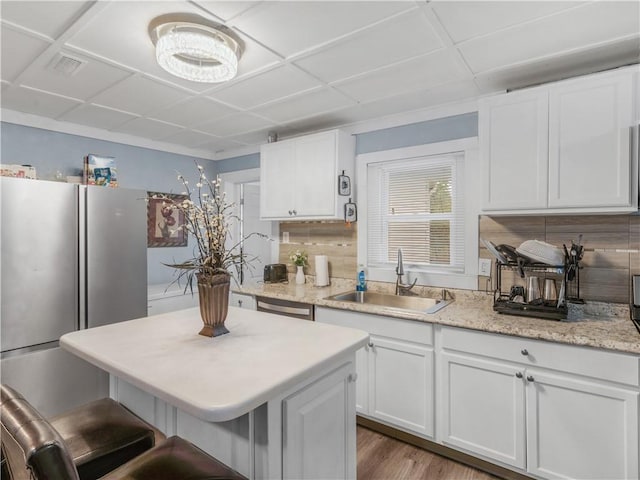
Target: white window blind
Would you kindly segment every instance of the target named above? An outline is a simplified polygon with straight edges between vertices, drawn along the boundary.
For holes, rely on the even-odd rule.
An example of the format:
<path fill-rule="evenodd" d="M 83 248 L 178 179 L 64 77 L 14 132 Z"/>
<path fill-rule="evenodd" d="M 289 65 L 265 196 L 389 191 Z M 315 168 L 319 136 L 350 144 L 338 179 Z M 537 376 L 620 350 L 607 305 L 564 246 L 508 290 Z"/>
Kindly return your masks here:
<path fill-rule="evenodd" d="M 368 266 L 388 267 L 397 262 L 397 250 L 402 247 L 404 265 L 416 269 L 464 272 L 464 202 L 462 185 L 458 185 L 463 163 L 463 154 L 448 154 L 382 162 L 369 164 L 367 168 L 368 181 L 367 246 Z"/>

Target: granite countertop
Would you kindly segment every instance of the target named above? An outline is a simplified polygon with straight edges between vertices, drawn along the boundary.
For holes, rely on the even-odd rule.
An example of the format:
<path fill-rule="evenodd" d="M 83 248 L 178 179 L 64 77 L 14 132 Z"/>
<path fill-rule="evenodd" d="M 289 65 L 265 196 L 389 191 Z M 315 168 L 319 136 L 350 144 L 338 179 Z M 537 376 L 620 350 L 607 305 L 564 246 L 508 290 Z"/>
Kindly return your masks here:
<path fill-rule="evenodd" d="M 331 286 L 317 287 L 309 283 L 298 285 L 293 283 L 285 284 L 260 284 L 233 289 L 235 292 L 314 304 L 320 306 L 368 313 L 490 332 L 569 344 L 607 349 L 629 353 L 640 354 L 640 335 L 629 318 L 628 305 L 588 302 L 584 305 L 569 305 L 568 320 L 558 321 L 501 314 L 493 311 L 493 297 L 485 292 L 458 290 L 450 290 L 455 297 L 455 301 L 434 314 L 415 313 L 388 309 L 380 306 L 328 300 L 327 297 L 354 289 L 354 283 L 348 280 L 342 281 L 338 279 Z M 420 295 L 441 298 L 441 289 L 431 289 L 423 286 Z M 389 284 L 370 285 L 370 290 L 389 293 Z"/>
<path fill-rule="evenodd" d="M 63 335 L 59 341 L 62 348 L 151 394 L 203 420 L 215 422 L 231 420 L 245 414 L 309 377 L 320 373 L 345 355 L 364 346 L 368 340 L 368 334 L 360 330 L 312 322 L 304 322 L 291 318 L 231 307 L 225 324 L 233 334 L 212 338 L 197 335 L 203 324 L 197 307 L 73 332 Z M 214 381 L 201 381 L 209 366 L 214 366 L 210 376 Z"/>

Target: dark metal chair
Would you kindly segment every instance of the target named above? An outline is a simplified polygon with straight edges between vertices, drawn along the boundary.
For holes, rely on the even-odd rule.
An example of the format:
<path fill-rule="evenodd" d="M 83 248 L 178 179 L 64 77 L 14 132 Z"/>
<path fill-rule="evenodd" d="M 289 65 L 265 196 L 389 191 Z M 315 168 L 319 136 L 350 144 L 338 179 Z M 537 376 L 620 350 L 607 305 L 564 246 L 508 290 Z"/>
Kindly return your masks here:
<path fill-rule="evenodd" d="M 12 480 L 81 480 L 71 449 L 59 431 L 19 394 L 3 384 L 0 420 L 2 433 L 1 444 L 4 457 L 3 474 L 7 473 Z M 131 480 L 224 480 L 247 480 L 243 476 L 233 470 L 188 442 L 178 437 L 171 437 L 100 478 L 104 480 L 126 479 Z M 77 451 L 88 451 L 94 447 L 84 440 L 76 443 Z M 79 422 L 75 425 L 79 432 L 90 427 Z M 103 439 L 104 445 L 109 445 L 111 438 Z M 70 429 L 67 418 L 63 426 Z M 88 419 L 90 424 L 96 419 Z"/>

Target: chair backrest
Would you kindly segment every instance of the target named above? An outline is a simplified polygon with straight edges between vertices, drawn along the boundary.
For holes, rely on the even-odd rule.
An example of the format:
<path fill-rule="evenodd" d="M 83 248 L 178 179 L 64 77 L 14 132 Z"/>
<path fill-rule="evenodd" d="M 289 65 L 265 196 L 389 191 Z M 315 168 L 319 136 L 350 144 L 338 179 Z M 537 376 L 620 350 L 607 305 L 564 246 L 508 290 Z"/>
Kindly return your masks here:
<path fill-rule="evenodd" d="M 3 383 L 0 387 L 0 421 L 2 429 L 1 443 L 9 473 L 12 480 L 30 479 L 41 480 L 79 480 L 78 474 L 72 459 L 61 436 L 44 417 L 17 392 Z"/>

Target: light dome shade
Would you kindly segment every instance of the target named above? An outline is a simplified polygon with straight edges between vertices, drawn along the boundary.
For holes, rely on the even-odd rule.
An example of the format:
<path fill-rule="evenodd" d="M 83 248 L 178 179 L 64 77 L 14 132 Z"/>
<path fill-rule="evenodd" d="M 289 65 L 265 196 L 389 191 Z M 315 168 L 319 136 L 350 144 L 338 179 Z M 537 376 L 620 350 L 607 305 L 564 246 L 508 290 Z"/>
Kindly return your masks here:
<path fill-rule="evenodd" d="M 191 22 L 179 21 L 173 21 L 159 24 L 150 28 L 151 38 L 155 41 L 156 55 L 156 60 L 163 69 L 175 76 L 191 81 L 206 83 L 215 83 L 227 81 L 235 77 L 238 67 L 239 45 L 237 41 L 213 27 Z"/>

